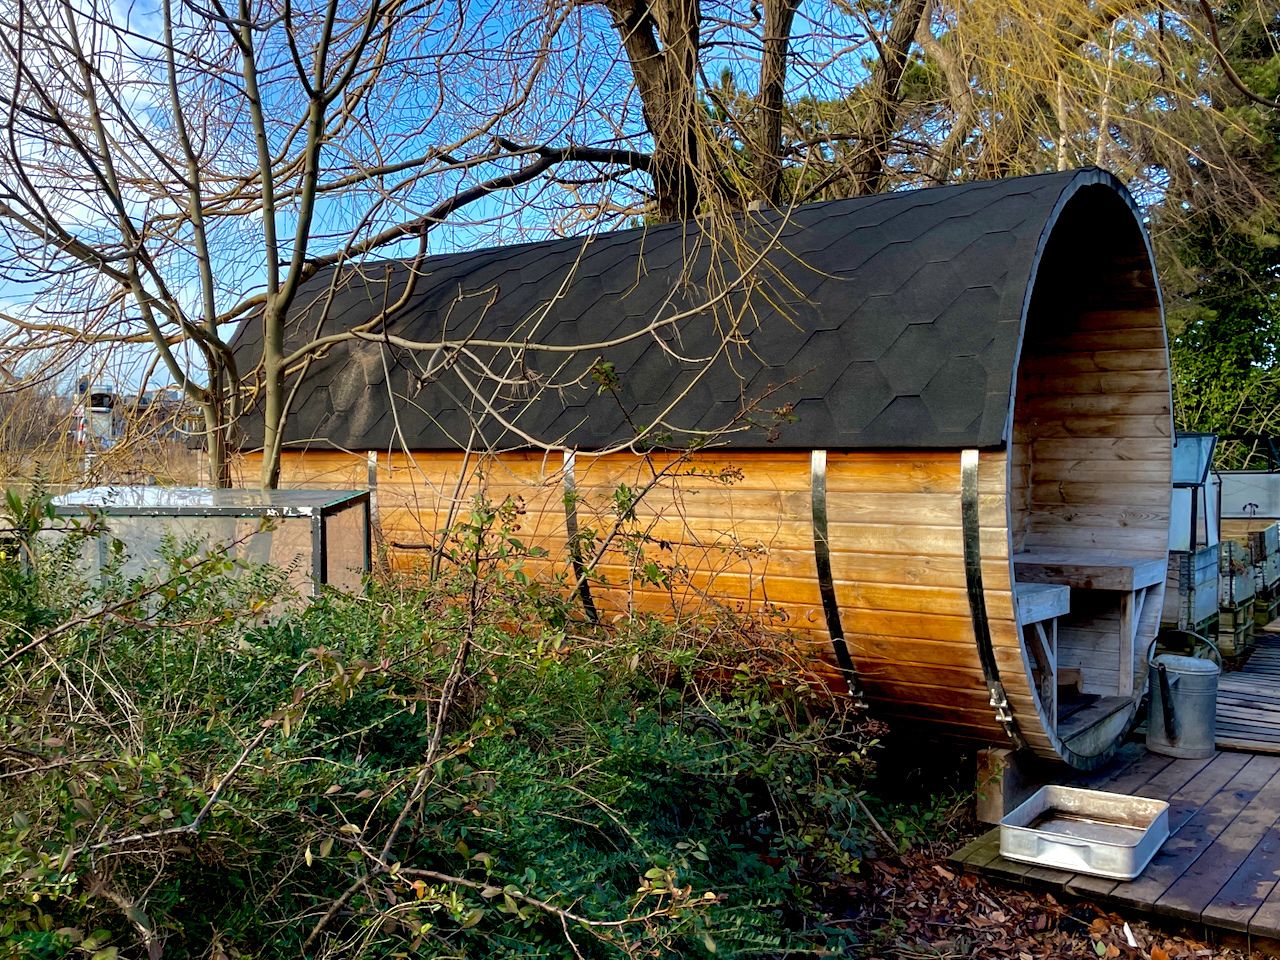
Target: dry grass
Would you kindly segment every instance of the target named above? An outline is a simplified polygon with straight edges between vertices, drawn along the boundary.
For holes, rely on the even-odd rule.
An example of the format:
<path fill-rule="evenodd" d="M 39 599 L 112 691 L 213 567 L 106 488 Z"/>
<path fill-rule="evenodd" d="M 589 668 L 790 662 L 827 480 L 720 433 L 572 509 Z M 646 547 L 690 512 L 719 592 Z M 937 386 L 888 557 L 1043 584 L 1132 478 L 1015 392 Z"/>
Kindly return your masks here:
<path fill-rule="evenodd" d="M 71 441 L 61 439 L 40 445 L 17 449 L 0 449 L 0 481 L 7 487 L 25 488 L 39 475 L 54 491 L 109 484 L 203 485 L 206 481 L 199 452 L 174 441 L 125 442 L 101 451 L 87 450 Z"/>

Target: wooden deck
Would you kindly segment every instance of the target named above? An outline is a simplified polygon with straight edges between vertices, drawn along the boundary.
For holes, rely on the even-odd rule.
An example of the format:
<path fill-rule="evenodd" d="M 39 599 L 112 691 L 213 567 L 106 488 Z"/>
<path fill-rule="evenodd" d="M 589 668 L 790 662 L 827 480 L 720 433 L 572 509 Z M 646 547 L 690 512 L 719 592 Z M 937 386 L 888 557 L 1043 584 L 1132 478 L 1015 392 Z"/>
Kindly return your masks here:
<path fill-rule="evenodd" d="M 1280 620 L 1261 628 L 1257 635 L 1256 646 L 1241 671 L 1224 674 L 1219 681 L 1217 705 L 1217 745 L 1221 748 L 1280 755 Z"/>
<path fill-rule="evenodd" d="M 1280 944 L 1280 756 L 1224 751 L 1207 760 L 1177 760 L 1146 752 L 1140 745 L 1130 744 L 1103 770 L 1071 780 L 1075 785 L 1170 801 L 1170 838 L 1139 878 L 1123 882 L 1031 866 L 1004 859 L 999 854 L 998 830 L 993 830 L 956 852 L 951 859 L 964 869 L 1018 883 L 1045 887 L 1118 908 L 1127 908 L 1248 936 L 1272 946 Z"/>
<path fill-rule="evenodd" d="M 951 856 L 964 869 L 1013 882 L 1041 886 L 1122 909 L 1126 908 L 1250 937 L 1280 954 L 1280 623 L 1276 621 L 1259 631 L 1256 647 L 1242 669 L 1219 678 L 1217 742 L 1221 752 L 1207 760 L 1174 759 L 1149 753 L 1139 744 L 1128 744 L 1116 759 L 1097 772 L 1062 779 L 1075 785 L 1169 801 L 1171 837 L 1140 877 L 1126 883 L 1032 866 L 1004 859 L 999 854 L 998 830 L 992 830 Z"/>

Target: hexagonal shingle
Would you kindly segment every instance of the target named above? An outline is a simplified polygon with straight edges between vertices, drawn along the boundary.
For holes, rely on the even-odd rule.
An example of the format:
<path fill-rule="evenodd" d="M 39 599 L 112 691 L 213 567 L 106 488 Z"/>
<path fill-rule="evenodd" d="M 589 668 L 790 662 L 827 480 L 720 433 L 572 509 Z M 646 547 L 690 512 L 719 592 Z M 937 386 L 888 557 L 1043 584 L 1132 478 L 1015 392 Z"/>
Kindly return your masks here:
<path fill-rule="evenodd" d="M 875 360 L 882 356 L 897 338 L 902 328 L 895 305 L 895 298 L 888 296 L 875 296 L 866 298 L 837 330 L 836 338 L 841 356 L 850 360 Z"/>
<path fill-rule="evenodd" d="M 1001 398 L 1010 385 L 1031 261 L 1050 218 L 1077 189 L 1091 229 L 1136 236 L 1133 215 L 1117 183 L 1099 171 L 1079 171 L 826 202 L 789 210 L 752 213 L 737 241 L 717 247 L 705 222 L 653 226 L 584 240 L 566 239 L 433 257 L 420 264 L 409 304 L 391 321 L 393 332 L 410 340 L 433 341 L 444 335 L 565 345 L 624 337 L 662 317 L 699 307 L 719 282 L 743 269 L 733 254 L 765 252 L 759 283 L 739 290 L 711 310 L 696 311 L 662 335 L 574 354 L 541 354 L 528 364 L 563 383 L 601 359 L 614 364 L 634 410 L 660 410 L 692 378 L 689 368 L 663 353 L 719 358 L 675 420 L 679 424 L 728 422 L 746 399 L 768 394 L 765 406 L 794 402 L 800 419 L 769 440 L 787 448 L 987 446 L 1002 442 Z M 379 343 L 349 343 L 314 363 L 297 397 L 286 440 L 310 438 L 322 427 L 330 444 L 357 450 L 397 443 Z M 445 370 L 424 384 L 414 378 L 424 358 L 398 348 L 390 354 L 400 425 L 409 444 L 435 449 L 461 443 L 477 428 L 485 439 L 518 445 L 523 442 L 477 404 L 455 371 Z M 408 263 L 383 260 L 339 273 L 322 269 L 300 290 L 286 345 L 372 319 L 383 304 L 406 287 Z M 567 431 L 587 445 L 623 443 L 630 433 L 616 400 L 584 384 L 542 394 L 530 405 L 514 394 L 501 400 L 530 435 L 557 443 Z M 261 354 L 261 325 L 250 317 L 233 343 L 241 369 L 254 369 Z M 741 343 L 721 344 L 727 316 L 739 316 Z M 749 448 L 766 441 L 759 430 L 730 436 L 730 444 Z M 261 442 L 260 412 L 245 417 L 246 442 Z M 504 370 L 510 365 L 509 351 L 486 349 L 483 353 Z"/>
<path fill-rule="evenodd" d="M 886 378 L 877 362 L 850 362 L 833 384 L 830 393 L 838 402 L 844 398 L 857 397 L 858 403 L 839 403 L 839 423 L 841 432 L 857 431 L 865 427 L 875 419 L 894 398 L 898 391 Z"/>
<path fill-rule="evenodd" d="M 898 395 L 915 395 L 919 393 L 948 358 L 946 344 L 930 324 L 915 324 L 906 327 L 879 359 L 877 368 Z"/>
<path fill-rule="evenodd" d="M 919 395 L 900 395 L 894 397 L 870 426 L 870 430 L 878 442 L 882 444 L 896 436 L 907 435 L 914 433 L 936 433 L 936 424 L 932 419 L 928 408 Z"/>
<path fill-rule="evenodd" d="M 961 291 L 958 296 L 944 306 L 932 324 L 936 334 L 947 341 L 953 354 L 961 356 L 976 355 L 986 348 L 994 334 L 990 318 L 998 313 L 1001 295 L 992 286 L 968 287 Z"/>
<path fill-rule="evenodd" d="M 913 256 L 910 241 L 895 240 L 884 245 L 869 259 L 860 266 L 852 280 L 869 296 L 895 295 L 919 267 L 919 261 Z"/>
<path fill-rule="evenodd" d="M 986 369 L 976 357 L 952 357 L 947 359 L 919 394 L 935 423 L 946 431 L 959 432 L 970 426 L 977 415 L 983 411 L 988 381 Z"/>
<path fill-rule="evenodd" d="M 939 305 L 948 302 L 966 289 L 967 281 L 950 261 L 936 261 L 922 264 L 908 279 L 895 296 L 894 307 L 906 323 L 930 323 L 936 318 Z"/>

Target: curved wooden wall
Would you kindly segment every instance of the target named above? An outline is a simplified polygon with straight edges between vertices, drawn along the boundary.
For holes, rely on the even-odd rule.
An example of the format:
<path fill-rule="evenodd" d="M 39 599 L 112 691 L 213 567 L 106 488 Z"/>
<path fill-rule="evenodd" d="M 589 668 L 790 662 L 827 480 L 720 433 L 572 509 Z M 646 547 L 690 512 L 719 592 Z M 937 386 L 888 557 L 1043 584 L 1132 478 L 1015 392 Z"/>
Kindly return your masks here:
<path fill-rule="evenodd" d="M 1087 190 L 1066 206 L 1047 244 L 1029 306 L 1015 388 L 1009 460 L 1011 550 L 1110 551 L 1167 562 L 1171 490 L 1172 401 L 1164 319 L 1150 255 L 1138 223 L 1100 215 L 1102 206 L 1124 203 L 1113 193 Z M 1146 687 L 1146 647 L 1158 632 L 1164 585 L 1151 589 L 1138 621 L 1131 663 L 1124 672 L 1098 652 L 1114 644 L 1123 624 L 1120 610 L 1106 592 L 1072 589 L 1072 616 L 1061 621 L 1058 637 L 1058 666 L 1063 671 L 1080 671 L 1082 693 L 1130 700 L 1130 706 L 1110 720 L 1110 728 L 1121 732 Z M 1099 752 L 1077 756 L 1054 736 L 1054 751 L 1079 767 L 1108 754 L 1113 745 L 1105 735 L 1084 750 Z M 1034 701 L 1039 726 L 1054 730 L 1037 697 Z M 1024 649 L 1024 685 L 1031 688 L 1030 657 Z M 1115 228 L 1099 236 L 1095 223 L 1112 222 Z"/>
<path fill-rule="evenodd" d="M 958 451 L 933 453 L 832 453 L 827 458 L 827 501 L 831 567 L 844 635 L 867 699 L 889 720 L 986 742 L 1006 739 L 995 719 L 975 645 L 966 584 L 959 500 L 961 469 Z M 670 573 L 667 587 L 642 581 L 621 543 L 605 551 L 589 584 L 593 601 L 606 617 L 633 608 L 672 615 L 695 611 L 709 598 L 789 632 L 800 651 L 832 686 L 843 687 L 815 571 L 811 459 L 807 453 L 738 451 L 689 459 L 576 456 L 574 466 L 579 528 L 607 532 L 615 524 L 614 493 L 622 483 L 635 491 L 651 484 L 636 508 L 637 527 L 648 537 L 644 555 Z M 285 454 L 282 473 L 286 486 L 364 487 L 373 476 L 381 535 L 394 563 L 407 567 L 424 559 L 451 516 L 462 517 L 480 489 L 494 502 L 509 496 L 523 504 L 518 536 L 551 552 L 543 571 L 572 576 L 566 548 L 563 462 L 527 453 L 468 459 L 453 453 L 378 455 L 372 469 L 366 456 L 312 451 Z M 998 451 L 980 458 L 980 491 L 984 579 L 992 636 L 1000 663 L 1010 673 L 1009 698 L 1020 713 L 1030 705 L 1030 691 L 1019 687 L 1022 663 L 1009 580 L 1004 455 Z M 1049 738 L 1032 729 L 1028 737 L 1050 751 Z"/>
<path fill-rule="evenodd" d="M 997 720 L 977 649 L 966 576 L 961 508 L 961 455 L 955 450 L 926 453 L 828 453 L 826 479 L 830 563 L 842 634 L 867 700 L 890 722 L 983 742 L 1008 742 L 1007 730 Z M 634 608 L 674 617 L 703 608 L 707 598 L 782 630 L 832 687 L 843 688 L 816 572 L 810 456 L 797 453 L 743 451 L 690 459 L 577 456 L 573 466 L 578 527 L 603 536 L 617 523 L 613 496 L 621 484 L 635 491 L 651 485 L 637 505 L 635 527 L 648 538 L 639 561 L 617 541 L 602 553 L 588 585 L 594 606 L 607 618 Z M 453 453 L 378 455 L 373 463 L 365 456 L 314 452 L 285 454 L 282 474 L 287 486 L 373 487 L 382 540 L 393 563 L 406 569 L 426 561 L 441 529 L 464 517 L 480 490 L 494 502 L 510 497 L 522 507 L 515 535 L 550 552 L 535 572 L 574 577 L 567 548 L 564 462 L 527 453 L 468 459 Z M 1004 691 L 1025 745 L 1044 756 L 1058 759 L 1064 753 L 1033 689 L 1011 589 L 1008 464 L 1003 451 L 978 456 L 981 569 L 987 620 Z M 657 562 L 669 579 L 663 586 L 635 576 L 646 561 Z"/>
<path fill-rule="evenodd" d="M 882 714 L 899 722 L 945 726 L 950 733 L 990 742 L 1006 740 L 1004 731 L 995 720 L 976 647 L 965 573 L 961 504 L 961 459 L 958 450 L 932 453 L 845 453 L 828 455 L 828 505 L 833 573 L 843 629 L 869 698 Z M 983 578 L 994 646 L 1000 653 L 1021 658 L 1010 592 L 1003 453 L 997 452 L 979 458 L 979 492 Z"/>

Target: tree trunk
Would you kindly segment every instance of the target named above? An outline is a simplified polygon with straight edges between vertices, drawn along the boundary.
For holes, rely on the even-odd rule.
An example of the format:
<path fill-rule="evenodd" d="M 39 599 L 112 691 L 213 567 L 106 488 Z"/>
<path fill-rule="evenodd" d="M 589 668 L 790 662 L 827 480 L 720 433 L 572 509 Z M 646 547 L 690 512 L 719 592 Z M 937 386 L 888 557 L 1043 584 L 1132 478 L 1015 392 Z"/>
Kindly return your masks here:
<path fill-rule="evenodd" d="M 284 318 L 277 303 L 269 302 L 263 312 L 263 347 L 264 427 L 260 484 L 263 490 L 279 487 L 282 434 L 285 422 L 284 343 Z"/>
<path fill-rule="evenodd" d="M 760 199 L 776 207 L 781 203 L 781 168 L 782 127 L 787 61 L 792 27 L 799 0 L 766 0 L 764 7 L 764 30 L 760 82 L 758 123 L 756 128 L 755 159 L 756 188 Z"/>
<path fill-rule="evenodd" d="M 698 45 L 701 22 L 700 0 L 608 0 L 607 4 L 631 66 L 646 123 L 654 139 L 652 176 L 659 219 L 666 221 L 686 219 L 696 215 L 703 196 L 702 143 L 704 124 L 697 96 Z"/>
<path fill-rule="evenodd" d="M 884 161 L 898 121 L 900 101 L 900 83 L 907 64 L 912 41 L 924 13 L 927 0 L 902 0 L 896 6 L 888 33 L 882 39 L 879 59 L 876 65 L 870 86 L 871 100 L 861 131 L 862 146 L 855 160 L 851 195 L 862 196 L 878 192 L 882 187 L 884 176 Z"/>
<path fill-rule="evenodd" d="M 202 405 L 202 413 L 205 426 L 205 444 L 209 459 L 207 474 L 210 486 L 221 489 L 231 488 L 232 484 L 231 469 L 223 403 L 217 392 L 211 391 L 214 395 L 208 402 Z"/>

